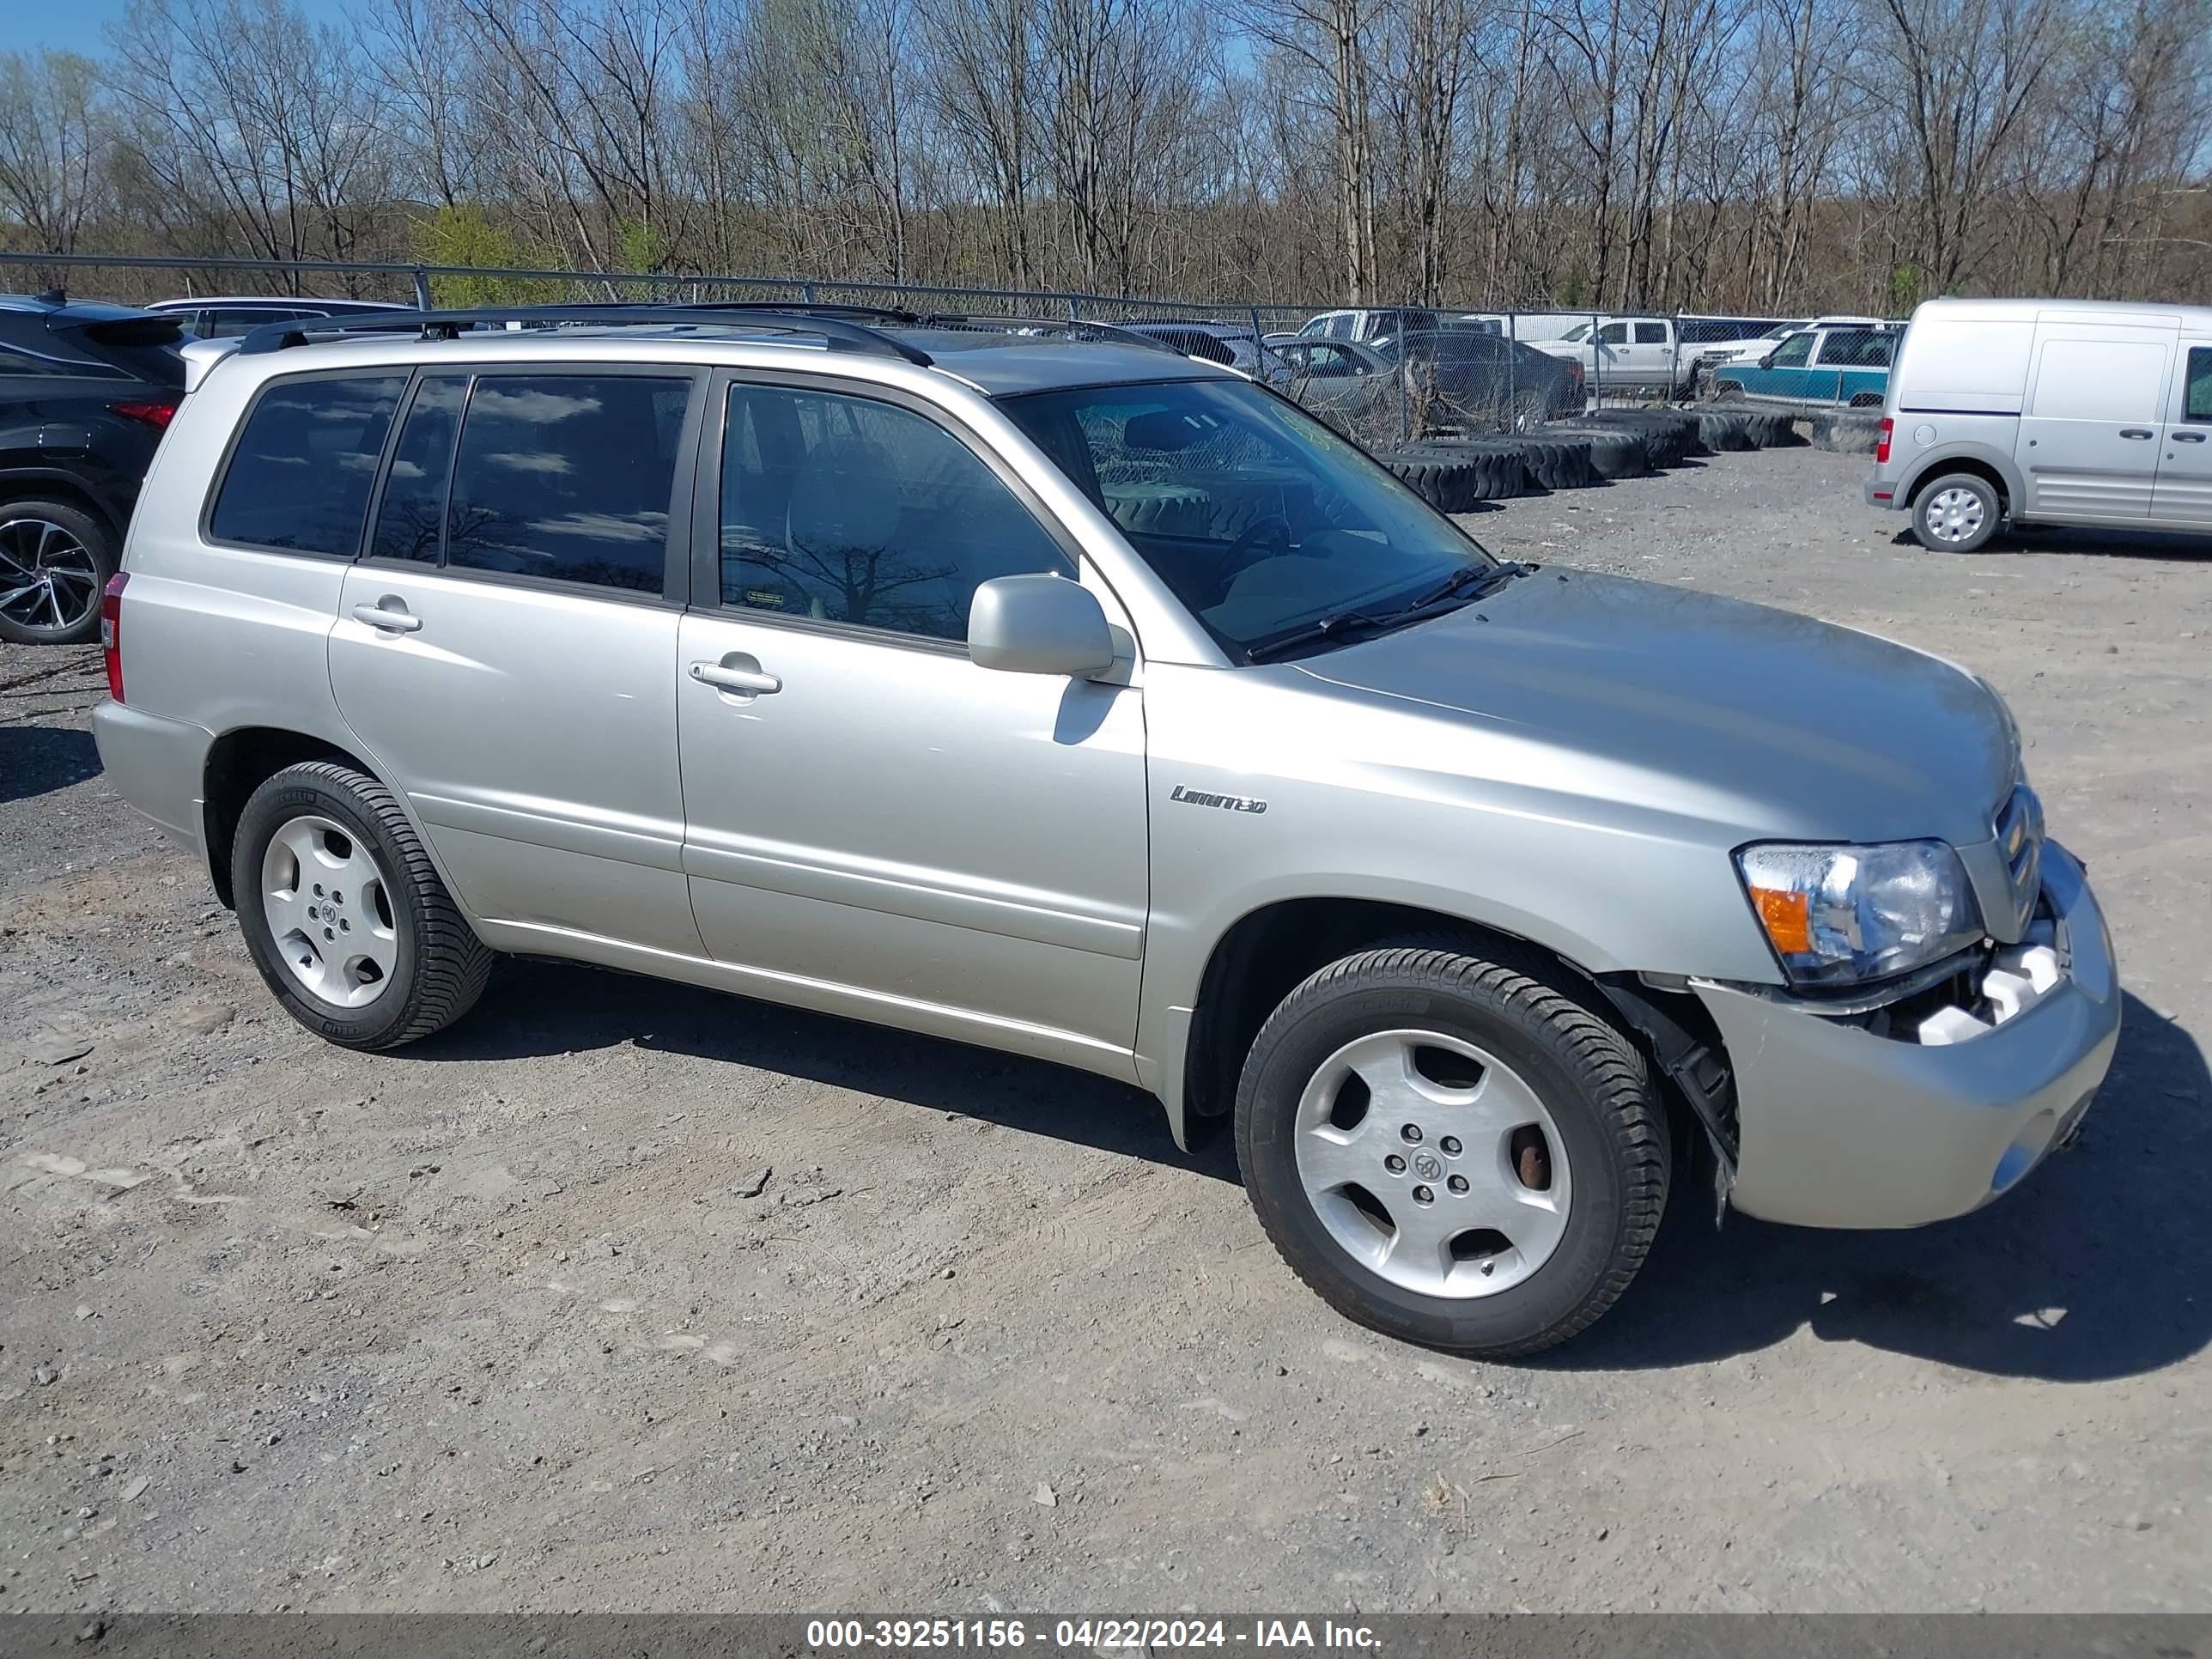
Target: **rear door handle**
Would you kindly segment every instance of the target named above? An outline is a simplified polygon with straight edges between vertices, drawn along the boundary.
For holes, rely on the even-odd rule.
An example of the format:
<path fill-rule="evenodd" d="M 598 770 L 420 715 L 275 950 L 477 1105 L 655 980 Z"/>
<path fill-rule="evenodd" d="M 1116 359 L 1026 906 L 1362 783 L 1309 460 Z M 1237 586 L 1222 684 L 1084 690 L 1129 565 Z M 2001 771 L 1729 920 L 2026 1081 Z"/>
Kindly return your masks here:
<path fill-rule="evenodd" d="M 2120 428 L 2118 434 L 2122 439 L 2142 441 L 2150 441 L 2154 435 L 2152 430 L 2146 428 Z"/>
<path fill-rule="evenodd" d="M 2206 442 L 2206 434 L 2201 432 L 2189 431 L 2179 431 L 2170 434 L 2171 441 L 2177 442 L 2199 444 Z"/>
<path fill-rule="evenodd" d="M 393 599 L 389 607 L 383 605 L 358 604 L 353 607 L 353 615 L 356 620 L 380 631 L 404 634 L 420 630 L 423 625 L 422 619 L 410 613 L 400 601 Z"/>
<path fill-rule="evenodd" d="M 726 666 L 714 661 L 695 661 L 689 667 L 693 679 L 720 690 L 748 696 L 769 695 L 779 692 L 782 687 L 780 678 L 763 672 Z"/>

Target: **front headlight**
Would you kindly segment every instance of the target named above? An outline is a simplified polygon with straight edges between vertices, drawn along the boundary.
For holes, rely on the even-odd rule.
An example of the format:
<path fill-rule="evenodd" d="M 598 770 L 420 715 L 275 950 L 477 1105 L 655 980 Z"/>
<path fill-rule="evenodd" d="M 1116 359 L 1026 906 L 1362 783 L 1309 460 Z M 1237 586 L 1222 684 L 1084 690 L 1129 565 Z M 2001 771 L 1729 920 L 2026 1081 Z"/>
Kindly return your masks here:
<path fill-rule="evenodd" d="M 1924 840 L 1862 846 L 1763 844 L 1744 848 L 1735 856 L 1752 906 L 1792 984 L 1827 988 L 1887 978 L 1940 959 L 1978 940 L 1984 933 L 1978 910 L 1957 854 L 1943 841 Z"/>

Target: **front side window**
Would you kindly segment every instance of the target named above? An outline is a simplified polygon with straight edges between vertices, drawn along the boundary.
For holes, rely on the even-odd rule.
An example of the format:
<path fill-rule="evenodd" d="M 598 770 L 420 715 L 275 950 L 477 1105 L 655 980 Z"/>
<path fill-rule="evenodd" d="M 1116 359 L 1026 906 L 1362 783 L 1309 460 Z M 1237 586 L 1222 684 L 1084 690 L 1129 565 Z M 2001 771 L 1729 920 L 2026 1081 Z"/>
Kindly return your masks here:
<path fill-rule="evenodd" d="M 1626 343 L 1628 337 L 1626 323 L 1610 323 L 1603 325 L 1598 331 L 1598 340 L 1601 344 L 1615 345 Z"/>
<path fill-rule="evenodd" d="M 1124 537 L 1225 648 L 1241 656 L 1261 652 L 1325 618 L 1405 606 L 1461 572 L 1490 566 L 1486 552 L 1358 450 L 1285 400 L 1243 381 L 1205 380 L 1079 388 L 1006 398 L 1003 405 L 1014 421 L 1120 528 Z"/>
<path fill-rule="evenodd" d="M 467 403 L 454 459 L 446 526 L 446 561 L 449 567 L 526 575 L 657 594 L 664 589 L 677 459 L 692 383 L 689 378 L 575 374 L 478 376 Z"/>
<path fill-rule="evenodd" d="M 2212 422 L 2212 346 L 2192 346 L 2187 350 L 2185 371 L 2185 393 L 2183 417 L 2187 422 Z"/>
<path fill-rule="evenodd" d="M 1811 333 L 1797 333 L 1786 337 L 1773 353 L 1771 366 L 1779 368 L 1804 367 L 1809 361 L 1814 338 Z"/>
<path fill-rule="evenodd" d="M 210 533 L 217 541 L 351 557 L 358 550 L 368 502 L 386 437 L 408 376 L 400 374 L 276 381 L 264 391 L 252 407 L 224 473 L 210 520 Z"/>
<path fill-rule="evenodd" d="M 1347 378 L 1357 376 L 1361 368 L 1347 349 L 1335 343 L 1283 347 L 1283 354 L 1296 373 L 1311 378 Z"/>
<path fill-rule="evenodd" d="M 725 605 L 773 614 L 866 627 L 947 641 L 965 641 L 971 596 L 981 582 L 1003 575 L 1045 572 L 1073 574 L 1070 562 L 1024 505 L 968 447 L 937 423 L 909 410 L 868 399 L 791 388 L 741 385 L 731 387 L 725 431 L 720 498 L 722 595 Z"/>

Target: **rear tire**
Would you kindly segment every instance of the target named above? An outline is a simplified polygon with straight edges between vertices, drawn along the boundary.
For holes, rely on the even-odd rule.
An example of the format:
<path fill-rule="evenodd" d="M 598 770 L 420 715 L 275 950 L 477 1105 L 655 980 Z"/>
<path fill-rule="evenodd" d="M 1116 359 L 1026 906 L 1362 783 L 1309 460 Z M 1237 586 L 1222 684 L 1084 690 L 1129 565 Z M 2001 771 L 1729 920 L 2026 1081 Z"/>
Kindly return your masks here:
<path fill-rule="evenodd" d="M 100 518 L 64 501 L 30 499 L 0 503 L 0 641 L 16 643 L 59 645 L 89 643 L 100 636 L 101 593 L 118 568 L 119 544 L 116 534 Z"/>
<path fill-rule="evenodd" d="M 1246 1186 L 1263 1227 L 1291 1269 L 1346 1317 L 1394 1337 L 1458 1353 L 1495 1358 L 1531 1352 L 1566 1340 L 1605 1313 L 1636 1275 L 1655 1237 L 1668 1192 L 1668 1118 L 1638 1051 L 1620 1031 L 1547 975 L 1543 963 L 1483 960 L 1449 939 L 1424 939 L 1367 950 L 1320 969 L 1291 992 L 1261 1028 L 1244 1066 L 1236 1105 L 1236 1141 Z"/>
<path fill-rule="evenodd" d="M 428 1036 L 465 1014 L 483 990 L 493 957 L 459 910 L 395 797 L 376 780 L 337 763 L 309 763 L 280 770 L 255 790 L 240 815 L 232 861 L 233 892 L 246 945 L 272 995 L 297 1021 L 337 1045 L 362 1049 L 392 1048 Z"/>
<path fill-rule="evenodd" d="M 1953 553 L 1972 553 L 1987 544 L 2002 521 L 2002 503 L 1996 487 L 1978 474 L 1961 473 L 1941 476 L 1927 483 L 1919 492 L 1913 505 L 1913 523 L 1916 537 L 1924 549 Z"/>

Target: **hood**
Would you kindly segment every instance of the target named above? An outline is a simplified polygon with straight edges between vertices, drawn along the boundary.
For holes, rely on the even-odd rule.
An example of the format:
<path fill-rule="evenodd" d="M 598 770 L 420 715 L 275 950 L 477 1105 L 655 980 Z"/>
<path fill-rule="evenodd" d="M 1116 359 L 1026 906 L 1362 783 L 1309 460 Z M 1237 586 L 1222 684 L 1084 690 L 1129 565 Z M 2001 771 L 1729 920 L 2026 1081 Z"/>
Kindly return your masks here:
<path fill-rule="evenodd" d="M 1938 836 L 1961 846 L 1991 838 L 1993 811 L 2017 774 L 2016 738 L 2008 713 L 1987 684 L 1942 659 L 1876 636 L 1771 608 L 1644 581 L 1545 568 L 1437 620 L 1297 662 L 1302 672 L 1332 684 L 1437 708 L 1495 735 L 1588 756 L 1601 787 L 1741 829 L 1744 839 L 1877 840 Z"/>

